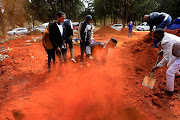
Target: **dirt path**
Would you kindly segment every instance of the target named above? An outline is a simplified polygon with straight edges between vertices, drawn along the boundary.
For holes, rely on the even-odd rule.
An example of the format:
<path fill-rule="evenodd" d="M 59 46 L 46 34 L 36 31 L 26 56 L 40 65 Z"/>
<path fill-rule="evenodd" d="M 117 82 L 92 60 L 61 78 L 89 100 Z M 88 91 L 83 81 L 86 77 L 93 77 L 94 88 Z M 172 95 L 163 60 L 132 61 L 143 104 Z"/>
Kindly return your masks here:
<path fill-rule="evenodd" d="M 13 119 L 18 120 L 95 120 L 129 120 L 158 119 L 163 118 L 162 115 L 156 116 L 157 107 L 148 108 L 152 103 L 150 98 L 146 103 L 144 96 L 145 92 L 139 93 L 143 89 L 141 83 L 135 80 L 136 78 L 134 68 L 134 58 L 131 50 L 127 49 L 126 45 L 143 37 L 148 32 L 141 32 L 133 33 L 133 38 L 127 38 L 127 32 L 114 34 L 109 32 L 104 28 L 105 31 L 95 33 L 94 37 L 96 41 L 104 41 L 113 37 L 118 40 L 118 48 L 109 51 L 107 58 L 107 63 L 101 68 L 92 61 L 90 61 L 91 66 L 82 68 L 79 67 L 79 63 L 75 64 L 68 61 L 68 65 L 60 66 L 57 59 L 56 66 L 51 73 L 47 73 L 47 57 L 41 43 L 34 43 L 29 46 L 24 46 L 26 40 L 31 38 L 30 36 L 23 39 L 18 39 L 9 43 L 3 43 L 13 49 L 8 54 L 12 58 L 5 59 L 2 67 L 0 68 L 5 72 L 1 75 L 2 81 L 1 87 L 0 112 L 0 119 L 5 120 Z M 79 46 L 74 45 L 77 62 L 78 60 L 80 52 Z M 154 114 L 152 116 L 153 110 L 155 110 Z M 69 57 L 69 50 L 68 52 L 68 59 Z"/>

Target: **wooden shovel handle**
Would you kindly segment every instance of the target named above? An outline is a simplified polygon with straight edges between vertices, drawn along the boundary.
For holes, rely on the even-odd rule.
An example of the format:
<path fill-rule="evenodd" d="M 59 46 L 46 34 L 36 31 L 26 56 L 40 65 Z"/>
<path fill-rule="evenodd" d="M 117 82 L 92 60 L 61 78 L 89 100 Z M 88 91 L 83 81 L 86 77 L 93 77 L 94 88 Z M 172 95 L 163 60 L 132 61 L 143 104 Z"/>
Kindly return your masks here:
<path fill-rule="evenodd" d="M 157 65 L 160 58 L 160 55 L 158 55 L 158 57 L 156 61 L 155 66 Z M 151 75 L 153 73 L 154 76 L 154 71 L 152 69 Z"/>
<path fill-rule="evenodd" d="M 160 56 L 159 54 L 156 62 L 155 65 L 157 65 L 160 58 Z"/>

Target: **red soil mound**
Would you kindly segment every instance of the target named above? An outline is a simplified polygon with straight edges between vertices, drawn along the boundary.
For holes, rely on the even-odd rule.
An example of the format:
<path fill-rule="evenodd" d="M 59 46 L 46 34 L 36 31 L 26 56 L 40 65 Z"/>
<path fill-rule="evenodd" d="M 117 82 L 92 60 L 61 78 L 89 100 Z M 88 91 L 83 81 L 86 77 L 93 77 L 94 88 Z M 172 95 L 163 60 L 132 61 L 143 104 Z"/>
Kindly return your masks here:
<path fill-rule="evenodd" d="M 100 36 L 107 35 L 108 34 L 112 34 L 116 32 L 117 31 L 113 29 L 109 26 L 104 26 L 102 27 L 94 33 Z"/>
<path fill-rule="evenodd" d="M 121 35 L 128 35 L 128 28 L 123 28 L 119 31 L 116 30 L 111 28 L 110 26 L 105 26 L 103 27 L 102 27 L 98 30 L 95 32 L 95 34 L 101 36 L 109 34 L 110 36 L 110 34 Z M 132 32 L 133 36 L 135 33 L 136 32 Z"/>
<path fill-rule="evenodd" d="M 153 89 L 153 90 L 141 85 L 144 76 L 149 74 L 156 61 L 158 49 L 151 48 L 152 38 L 144 36 L 143 38 L 138 39 L 138 35 L 132 39 L 122 34 L 116 34 L 119 33 L 126 33 L 127 29 L 120 31 L 116 31 L 107 26 L 105 26 L 96 32 L 95 39 L 104 40 L 104 35 L 107 37 L 114 37 L 118 40 L 118 47 L 109 51 L 107 58 L 107 64 L 104 66 L 99 66 L 93 61 L 90 62 L 91 66 L 90 68 L 85 67 L 81 69 L 78 64 L 71 63 L 69 60 L 67 65 L 59 66 L 58 61 L 55 67 L 51 73 L 47 73 L 47 56 L 41 43 L 33 43 L 29 46 L 24 46 L 27 40 L 32 38 L 29 36 L 19 39 L 13 40 L 8 43 L 3 43 L 6 48 L 9 47 L 14 49 L 7 54 L 11 57 L 4 60 L 0 72 L 0 83 L 0 108 L 1 106 L 0 115 L 1 113 L 0 119 L 21 119 L 24 114 L 25 120 L 29 120 L 30 118 L 39 120 L 54 119 L 58 119 L 69 120 L 73 119 L 82 120 L 86 119 L 87 120 L 97 119 L 118 120 L 122 119 L 127 120 L 137 119 L 140 120 L 145 117 L 148 119 L 178 119 L 180 113 L 179 106 L 179 93 L 175 94 L 174 98 L 165 95 L 161 92 L 166 89 L 165 76 L 166 67 L 163 68 L 156 71 L 157 81 Z M 74 46 L 75 56 L 80 55 L 80 51 L 79 46 Z M 175 89 L 179 89 L 179 84 L 176 80 L 175 85 Z M 142 37 L 146 32 L 140 32 Z M 69 50 L 68 52 L 68 58 L 70 58 Z M 149 115 L 148 118 L 144 113 Z"/>
<path fill-rule="evenodd" d="M 128 30 L 129 32 L 128 28 L 122 28 L 121 30 L 116 32 L 116 34 L 124 35 L 128 35 Z M 134 32 L 132 32 L 132 35 L 136 35 L 136 33 Z"/>
<path fill-rule="evenodd" d="M 131 64 L 132 66 L 132 76 L 134 76 L 135 77 L 132 82 L 128 83 L 131 85 L 129 86 L 134 86 L 139 88 L 132 92 L 135 92 L 137 95 L 138 93 L 142 96 L 139 96 L 141 100 L 145 104 L 149 104 L 153 103 L 155 105 L 159 107 L 161 107 L 161 109 L 153 110 L 155 108 L 153 108 L 151 112 L 154 111 L 158 113 L 157 114 L 161 116 L 163 114 L 162 110 L 167 111 L 172 107 L 172 103 L 171 105 L 172 101 L 174 106 L 175 102 L 174 100 L 178 100 L 179 93 L 175 93 L 173 97 L 168 96 L 164 94 L 164 92 L 166 89 L 166 72 L 167 68 L 166 65 L 154 72 L 157 80 L 153 89 L 152 90 L 148 88 L 141 85 L 142 83 L 142 81 L 145 76 L 145 75 L 149 75 L 151 71 L 153 66 L 155 65 L 158 56 L 157 52 L 160 50 L 151 47 L 153 43 L 152 37 L 145 35 L 145 36 L 140 39 L 139 39 L 136 41 L 125 42 L 123 45 L 123 47 L 124 47 L 130 51 L 131 51 L 132 55 L 132 59 L 131 59 L 133 63 Z M 177 80 L 180 80 L 180 79 L 176 80 L 175 81 L 175 89 L 176 91 L 180 91 L 180 82 Z M 177 35 L 179 35 L 180 29 L 178 30 L 164 30 L 167 32 Z M 178 113 L 179 111 L 179 109 L 175 109 L 177 110 Z M 147 107 L 146 105 L 142 107 Z"/>
<path fill-rule="evenodd" d="M 165 33 L 166 32 L 176 35 L 180 37 L 180 29 L 172 30 L 165 29 Z"/>

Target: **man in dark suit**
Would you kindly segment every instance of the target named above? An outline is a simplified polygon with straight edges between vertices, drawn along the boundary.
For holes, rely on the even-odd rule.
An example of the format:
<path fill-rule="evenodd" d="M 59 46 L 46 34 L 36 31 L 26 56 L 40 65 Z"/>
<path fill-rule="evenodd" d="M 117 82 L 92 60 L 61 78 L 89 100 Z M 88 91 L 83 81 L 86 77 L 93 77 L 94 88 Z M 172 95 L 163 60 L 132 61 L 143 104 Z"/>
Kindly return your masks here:
<path fill-rule="evenodd" d="M 73 35 L 73 27 L 72 23 L 70 19 L 66 19 L 63 24 L 65 28 L 64 31 L 64 38 L 66 45 L 66 49 L 67 47 L 67 43 L 69 46 L 69 47 L 71 55 L 71 61 L 75 63 L 76 63 L 76 61 L 74 57 L 74 51 L 72 39 Z"/>
<path fill-rule="evenodd" d="M 56 21 L 49 26 L 49 38 L 51 42 L 53 45 L 53 47 L 56 51 L 56 53 L 59 58 L 59 61 L 61 57 L 64 63 L 65 62 L 67 61 L 66 55 L 66 51 L 67 51 L 64 44 L 64 28 L 65 30 L 63 23 L 66 16 L 65 13 L 60 11 L 60 12 L 57 13 L 57 21 Z"/>

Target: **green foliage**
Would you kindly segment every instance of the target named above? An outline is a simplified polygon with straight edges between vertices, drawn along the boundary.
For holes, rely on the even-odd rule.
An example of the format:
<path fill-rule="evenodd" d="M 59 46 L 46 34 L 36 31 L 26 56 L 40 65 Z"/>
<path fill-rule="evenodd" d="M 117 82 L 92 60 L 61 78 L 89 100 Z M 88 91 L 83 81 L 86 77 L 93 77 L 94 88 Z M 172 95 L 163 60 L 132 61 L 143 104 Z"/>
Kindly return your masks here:
<path fill-rule="evenodd" d="M 69 18 L 73 21 L 83 21 L 85 17 L 87 14 L 91 14 L 93 17 L 94 22 L 99 21 L 104 21 L 104 25 L 111 20 L 111 24 L 116 22 L 118 21 L 122 21 L 124 25 L 126 21 L 127 22 L 131 20 L 131 21 L 135 21 L 142 22 L 142 19 L 145 14 L 149 14 L 152 12 L 165 12 L 171 15 L 173 19 L 175 19 L 180 16 L 179 8 L 180 4 L 180 0 L 31 0 L 31 2 L 28 0 L 0 0 L 0 28 L 1 32 L 5 33 L 5 30 L 11 28 L 18 26 L 22 26 L 26 25 L 23 23 L 31 23 L 35 21 L 46 22 L 52 21 L 56 19 L 56 15 L 58 11 L 62 11 L 66 13 L 67 18 Z M 86 9 L 83 3 L 84 2 L 85 2 L 89 5 Z"/>

